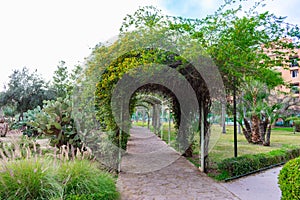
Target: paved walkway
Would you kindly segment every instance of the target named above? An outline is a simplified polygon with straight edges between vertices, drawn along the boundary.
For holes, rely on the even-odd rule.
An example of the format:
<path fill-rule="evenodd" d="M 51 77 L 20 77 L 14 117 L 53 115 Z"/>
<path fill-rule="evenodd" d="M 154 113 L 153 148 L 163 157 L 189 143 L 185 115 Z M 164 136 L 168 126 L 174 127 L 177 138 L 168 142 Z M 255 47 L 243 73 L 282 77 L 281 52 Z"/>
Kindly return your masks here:
<path fill-rule="evenodd" d="M 225 188 L 224 186 L 214 181 L 203 173 L 199 172 L 199 170 L 165 143 L 145 128 L 135 127 L 131 131 L 131 136 L 128 142 L 127 153 L 122 159 L 121 170 L 117 184 L 118 189 L 121 194 L 122 200 L 178 200 L 210 200 L 226 200 L 239 199 Z"/>
<path fill-rule="evenodd" d="M 280 200 L 281 198 L 281 192 L 277 183 L 278 181 L 278 175 L 282 167 L 275 167 L 277 168 L 270 169 L 260 173 L 241 178 L 227 183 L 225 183 L 221 184 L 240 198 L 240 199 L 245 200 Z"/>

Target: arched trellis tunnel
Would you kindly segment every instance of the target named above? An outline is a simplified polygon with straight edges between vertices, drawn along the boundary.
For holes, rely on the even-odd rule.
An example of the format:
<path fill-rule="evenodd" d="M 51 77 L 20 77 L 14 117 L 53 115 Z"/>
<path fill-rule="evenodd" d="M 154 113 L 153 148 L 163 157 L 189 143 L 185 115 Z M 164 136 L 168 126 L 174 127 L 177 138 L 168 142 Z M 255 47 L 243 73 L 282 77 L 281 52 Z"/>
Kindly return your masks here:
<path fill-rule="evenodd" d="M 163 123 L 164 121 L 163 116 L 166 116 L 166 111 L 168 111 L 167 117 L 168 127 L 168 136 L 167 141 L 168 145 L 170 145 L 171 139 L 171 121 L 172 121 L 170 105 L 170 100 L 162 96 L 160 96 L 154 93 L 146 94 L 140 93 L 136 93 L 135 97 L 136 99 L 135 107 L 137 110 L 135 115 L 135 117 L 140 110 L 142 113 L 142 121 L 144 122 L 145 112 L 147 115 L 147 128 L 150 129 L 150 120 L 154 131 L 154 134 L 158 135 L 162 140 L 163 138 Z"/>
<path fill-rule="evenodd" d="M 140 95 L 135 95 L 135 105 L 134 103 L 133 107 L 142 107 L 147 110 L 148 123 L 147 127 L 150 128 L 150 120 L 152 123 L 152 125 L 154 129 L 155 134 L 156 132 L 159 128 L 160 125 L 159 120 L 159 113 L 160 107 L 162 103 L 162 100 L 159 98 L 150 94 L 138 94 Z M 151 117 L 151 121 L 150 119 Z"/>
<path fill-rule="evenodd" d="M 93 56 L 88 61 L 88 67 L 85 73 L 84 81 L 76 94 L 74 108 L 78 116 L 75 120 L 81 122 L 80 126 L 81 132 L 100 134 L 101 141 L 107 141 L 102 137 L 103 133 L 108 133 L 107 136 L 111 144 L 100 145 L 100 156 L 110 158 L 111 156 L 115 159 L 115 152 L 119 149 L 126 149 L 127 140 L 129 136 L 130 122 L 130 117 L 137 102 L 136 94 L 157 94 L 169 100 L 177 133 L 177 137 L 180 147 L 180 153 L 188 155 L 189 145 L 189 129 L 191 124 L 197 122 L 199 128 L 201 133 L 202 151 L 203 159 L 208 155 L 209 129 L 209 124 L 207 118 L 212 99 L 218 99 L 217 96 L 226 97 L 220 94 L 225 91 L 223 86 L 222 79 L 216 67 L 211 60 L 203 52 L 197 41 L 191 39 L 174 32 L 168 33 L 145 30 L 141 30 L 124 35 L 118 38 L 116 42 L 95 48 Z M 90 126 L 90 122 L 95 124 L 94 126 Z M 99 126 L 102 131 L 97 132 Z M 81 112 L 84 110 L 89 112 Z"/>
<path fill-rule="evenodd" d="M 110 100 L 110 110 L 105 111 L 111 113 L 109 116 L 111 120 L 110 125 L 115 131 L 115 143 L 121 147 L 126 149 L 127 138 L 129 137 L 130 119 L 136 100 L 135 93 L 159 93 L 163 96 L 166 96 L 170 101 L 172 106 L 171 108 L 174 115 L 175 126 L 178 130 L 177 135 L 177 141 L 179 144 L 179 149 L 182 154 L 186 156 L 191 156 L 192 152 L 192 145 L 189 140 L 190 134 L 190 126 L 197 121 L 202 133 L 202 142 L 207 141 L 203 146 L 202 150 L 204 157 L 208 154 L 204 147 L 208 145 L 208 133 L 208 125 L 207 117 L 211 101 L 209 90 L 205 81 L 198 70 L 191 63 L 187 62 L 182 58 L 179 60 L 173 56 L 168 57 L 167 61 L 151 64 L 144 63 L 142 66 L 138 61 L 135 66 L 130 69 L 124 70 L 121 77 L 115 75 L 116 69 L 119 65 L 119 62 L 125 62 L 133 57 L 136 59 L 141 54 L 133 53 L 124 55 L 118 58 L 118 62 L 109 67 L 102 75 L 101 79 L 98 85 L 96 94 L 105 91 L 101 82 L 110 79 L 113 84 L 113 91 Z M 157 54 L 170 54 L 170 52 L 151 50 L 147 49 L 143 53 L 150 57 Z M 107 98 L 98 98 L 102 96 L 100 94 L 96 100 L 96 106 L 103 104 Z M 100 120 L 103 117 L 99 111 L 98 116 Z"/>

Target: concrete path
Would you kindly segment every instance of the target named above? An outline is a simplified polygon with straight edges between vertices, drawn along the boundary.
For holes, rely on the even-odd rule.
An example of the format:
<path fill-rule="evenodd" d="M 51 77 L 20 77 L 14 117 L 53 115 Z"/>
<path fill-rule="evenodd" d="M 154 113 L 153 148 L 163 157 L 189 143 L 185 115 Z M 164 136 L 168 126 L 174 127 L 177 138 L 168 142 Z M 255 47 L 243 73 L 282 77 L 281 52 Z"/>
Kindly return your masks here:
<path fill-rule="evenodd" d="M 245 200 L 280 200 L 281 198 L 281 192 L 277 183 L 278 181 L 277 177 L 282 167 L 275 167 L 277 168 L 270 169 L 263 172 L 242 178 L 227 183 L 221 184 L 225 187 L 240 198 L 240 199 Z"/>
<path fill-rule="evenodd" d="M 221 184 L 214 181 L 203 173 L 202 173 L 193 165 L 153 134 L 145 128 L 135 127 L 131 131 L 131 136 L 128 143 L 127 154 L 122 157 L 121 168 L 122 171 L 119 175 L 117 186 L 121 194 L 122 200 L 178 200 L 210 200 L 227 200 L 240 199 L 230 192 Z"/>

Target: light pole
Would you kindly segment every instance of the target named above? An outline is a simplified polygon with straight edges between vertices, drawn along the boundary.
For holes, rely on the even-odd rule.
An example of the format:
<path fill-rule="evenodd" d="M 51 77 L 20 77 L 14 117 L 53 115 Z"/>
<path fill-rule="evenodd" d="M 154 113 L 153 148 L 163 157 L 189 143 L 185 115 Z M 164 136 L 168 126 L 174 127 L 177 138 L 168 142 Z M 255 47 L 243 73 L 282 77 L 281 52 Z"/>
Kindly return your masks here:
<path fill-rule="evenodd" d="M 236 104 L 236 79 L 234 76 L 233 80 L 234 78 L 233 85 L 233 109 L 234 125 L 234 157 L 237 157 L 237 119 Z"/>

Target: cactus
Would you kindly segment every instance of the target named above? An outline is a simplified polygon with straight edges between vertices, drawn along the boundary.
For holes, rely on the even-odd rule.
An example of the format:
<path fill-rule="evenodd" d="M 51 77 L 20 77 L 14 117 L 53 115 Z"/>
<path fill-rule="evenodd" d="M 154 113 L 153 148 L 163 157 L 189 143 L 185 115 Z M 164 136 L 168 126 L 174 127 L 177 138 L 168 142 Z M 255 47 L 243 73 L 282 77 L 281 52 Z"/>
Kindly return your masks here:
<path fill-rule="evenodd" d="M 44 105 L 41 110 L 37 109 L 30 113 L 27 112 L 28 115 L 32 114 L 31 118 L 32 119 L 26 122 L 27 130 L 28 127 L 41 134 L 46 134 L 44 135 L 52 136 L 51 140 L 51 144 L 58 147 L 69 144 L 75 147 L 81 147 L 81 141 L 77 133 L 74 123 L 74 121 L 71 116 L 72 110 L 72 104 L 69 98 L 58 98 L 57 100 L 53 100 L 43 101 Z"/>

